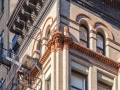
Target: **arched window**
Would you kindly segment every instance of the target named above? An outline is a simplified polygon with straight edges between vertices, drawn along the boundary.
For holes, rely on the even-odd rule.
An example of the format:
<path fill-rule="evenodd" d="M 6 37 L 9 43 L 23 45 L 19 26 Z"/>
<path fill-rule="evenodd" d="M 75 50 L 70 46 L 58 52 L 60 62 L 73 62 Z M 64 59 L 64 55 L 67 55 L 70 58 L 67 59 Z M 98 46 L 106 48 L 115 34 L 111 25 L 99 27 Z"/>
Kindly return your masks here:
<path fill-rule="evenodd" d="M 97 43 L 96 41 L 97 52 L 102 54 L 105 55 L 105 41 L 104 37 L 101 33 L 97 33 Z"/>
<path fill-rule="evenodd" d="M 80 44 L 86 47 L 89 47 L 89 41 L 88 30 L 86 26 L 85 25 L 81 25 L 80 28 Z"/>
<path fill-rule="evenodd" d="M 37 56 L 35 57 L 39 59 L 41 56 L 41 45 L 42 47 L 41 43 L 42 44 L 41 40 L 38 40 L 36 46 L 36 51 L 35 49 L 36 53 L 35 55 Z"/>
<path fill-rule="evenodd" d="M 50 25 L 48 25 L 46 31 L 47 31 L 46 35 L 48 40 L 50 39 Z"/>
<path fill-rule="evenodd" d="M 47 39 L 50 39 L 50 30 L 49 30 L 47 35 Z"/>
<path fill-rule="evenodd" d="M 37 43 L 37 50 L 40 50 L 41 48 L 41 41 L 40 39 Z"/>

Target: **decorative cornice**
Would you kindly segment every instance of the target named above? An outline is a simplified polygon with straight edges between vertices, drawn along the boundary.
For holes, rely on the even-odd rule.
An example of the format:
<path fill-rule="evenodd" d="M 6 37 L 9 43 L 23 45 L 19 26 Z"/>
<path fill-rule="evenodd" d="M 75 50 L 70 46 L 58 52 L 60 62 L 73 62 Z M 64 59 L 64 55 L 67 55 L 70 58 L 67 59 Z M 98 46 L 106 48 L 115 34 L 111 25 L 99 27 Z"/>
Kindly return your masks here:
<path fill-rule="evenodd" d="M 80 56 L 72 52 L 70 52 L 70 56 L 71 55 L 80 59 L 91 64 L 103 69 L 107 71 L 116 75 L 117 75 L 117 72 L 116 72 L 105 67 L 101 65 L 90 60 Z M 76 62 L 79 62 L 75 60 L 73 60 Z"/>
<path fill-rule="evenodd" d="M 52 50 L 58 51 L 56 50 L 60 49 L 63 50 L 63 46 L 65 42 L 66 45 L 66 42 L 68 46 L 69 44 L 69 47 L 74 49 L 90 57 L 94 58 L 94 59 L 99 61 L 110 66 L 114 68 L 116 68 L 120 67 L 119 65 L 118 67 L 118 63 L 110 59 L 105 56 L 100 54 L 93 51 L 88 48 L 84 47 L 79 44 L 75 42 L 73 42 L 73 40 L 68 36 L 61 34 L 63 33 L 55 30 L 53 30 L 52 34 L 51 32 L 52 39 L 50 40 L 49 41 L 47 45 L 48 47 L 48 49 L 41 59 L 40 62 L 41 64 L 45 64 L 44 63 L 48 57 L 51 53 Z M 52 46 L 52 49 L 51 48 Z"/>
<path fill-rule="evenodd" d="M 93 51 L 88 48 L 84 47 L 77 43 L 73 42 L 74 43 L 70 44 L 70 47 L 74 49 L 87 55 L 88 56 L 89 56 L 95 59 L 96 60 L 98 60 L 112 67 L 117 68 L 118 68 L 118 66 L 117 62 L 114 61 L 108 58 L 103 55 L 100 54 Z"/>

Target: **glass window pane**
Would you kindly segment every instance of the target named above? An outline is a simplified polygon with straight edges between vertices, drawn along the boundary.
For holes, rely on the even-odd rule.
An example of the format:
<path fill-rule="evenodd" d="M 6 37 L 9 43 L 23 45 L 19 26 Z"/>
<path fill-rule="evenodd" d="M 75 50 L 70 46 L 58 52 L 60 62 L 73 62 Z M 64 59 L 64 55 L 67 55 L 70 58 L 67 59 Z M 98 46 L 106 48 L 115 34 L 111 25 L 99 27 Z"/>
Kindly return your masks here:
<path fill-rule="evenodd" d="M 83 46 L 87 47 L 87 42 L 82 40 L 80 40 L 80 44 Z"/>
<path fill-rule="evenodd" d="M 71 90 L 78 90 L 76 89 L 71 87 Z"/>
<path fill-rule="evenodd" d="M 50 29 L 48 32 L 47 39 L 50 39 Z"/>
<path fill-rule="evenodd" d="M 81 90 L 83 89 L 79 89 L 77 88 L 71 87 L 71 90 Z"/>
<path fill-rule="evenodd" d="M 100 86 L 98 86 L 98 90 L 109 90 L 107 88 Z"/>
<path fill-rule="evenodd" d="M 85 40 L 83 41 L 87 41 L 87 33 L 85 29 L 86 28 L 80 27 L 80 32 L 81 30 L 80 35 L 80 39 Z"/>
<path fill-rule="evenodd" d="M 110 90 L 110 87 L 103 85 L 98 83 L 98 85 L 97 90 Z"/>
<path fill-rule="evenodd" d="M 0 35 L 0 43 L 2 43 L 2 39 Z"/>
<path fill-rule="evenodd" d="M 103 49 L 97 48 L 97 52 L 101 54 L 103 54 Z"/>
<path fill-rule="evenodd" d="M 85 82 L 85 78 L 83 78 L 83 77 L 72 74 L 71 79 L 71 87 L 72 85 L 71 90 L 84 90 Z"/>
<path fill-rule="evenodd" d="M 102 50 L 103 48 L 103 38 L 99 35 L 97 35 L 97 47 L 101 48 Z"/>

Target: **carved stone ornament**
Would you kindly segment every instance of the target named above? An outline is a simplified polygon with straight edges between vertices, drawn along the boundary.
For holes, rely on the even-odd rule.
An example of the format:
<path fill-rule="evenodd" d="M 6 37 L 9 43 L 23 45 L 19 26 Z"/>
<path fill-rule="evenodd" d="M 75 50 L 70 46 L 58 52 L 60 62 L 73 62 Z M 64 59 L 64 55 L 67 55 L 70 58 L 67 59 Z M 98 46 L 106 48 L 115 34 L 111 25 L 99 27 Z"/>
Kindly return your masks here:
<path fill-rule="evenodd" d="M 108 58 L 105 56 L 100 54 L 93 51 L 88 48 L 84 47 L 77 43 L 73 41 L 71 37 L 67 35 L 65 35 L 61 32 L 56 30 L 53 30 L 51 33 L 52 39 L 48 41 L 47 45 L 48 47 L 48 49 L 41 59 L 40 62 L 41 64 L 45 64 L 44 63 L 51 53 L 52 52 L 54 51 L 55 52 L 58 50 L 68 49 L 71 48 L 80 52 L 90 57 L 94 58 L 94 59 L 99 61 L 114 68 L 119 69 L 120 67 L 120 63 L 114 61 L 109 58 Z"/>

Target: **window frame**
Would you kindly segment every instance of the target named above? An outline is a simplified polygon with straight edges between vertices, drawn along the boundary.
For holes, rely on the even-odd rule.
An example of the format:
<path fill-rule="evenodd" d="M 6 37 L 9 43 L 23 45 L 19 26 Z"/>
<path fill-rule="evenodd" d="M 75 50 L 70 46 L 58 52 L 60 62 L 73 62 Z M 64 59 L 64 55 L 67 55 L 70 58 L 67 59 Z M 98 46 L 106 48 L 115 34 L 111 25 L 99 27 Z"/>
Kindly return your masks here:
<path fill-rule="evenodd" d="M 81 41 L 86 42 L 87 46 L 86 44 L 86 47 L 89 48 L 89 31 L 87 27 L 83 24 L 81 24 L 80 27 L 83 27 L 85 29 L 87 36 L 87 41 L 86 41 L 82 39 L 81 40 L 81 35 L 80 36 L 80 44 L 83 46 L 81 43 Z M 80 35 L 81 33 L 81 31 L 80 29 Z"/>
<path fill-rule="evenodd" d="M 86 75 L 76 70 L 72 69 L 71 70 L 71 75 L 73 72 L 74 75 L 82 77 L 85 79 L 85 90 L 88 90 L 88 75 Z M 83 90 L 81 89 L 80 89 L 71 85 L 71 87 L 76 88 L 74 89 Z"/>
<path fill-rule="evenodd" d="M 104 35 L 99 32 L 97 32 L 96 37 L 96 53 L 98 48 L 99 49 L 103 51 L 102 55 L 105 55 L 105 37 L 103 36 Z M 99 35 L 103 40 L 103 49 L 97 46 L 97 35 Z M 98 53 L 99 53 L 99 52 L 98 51 Z"/>
<path fill-rule="evenodd" d="M 97 80 L 97 90 L 99 85 L 100 87 L 100 85 L 104 87 L 108 88 L 108 90 L 112 90 L 112 86 L 109 85 L 99 80 Z"/>
<path fill-rule="evenodd" d="M 46 33 L 45 36 L 47 39 L 48 41 L 50 38 L 51 26 L 49 24 L 46 29 Z"/>

